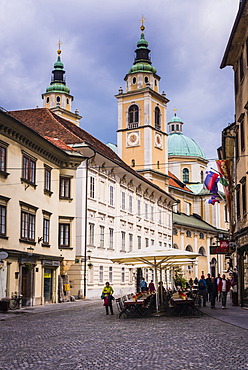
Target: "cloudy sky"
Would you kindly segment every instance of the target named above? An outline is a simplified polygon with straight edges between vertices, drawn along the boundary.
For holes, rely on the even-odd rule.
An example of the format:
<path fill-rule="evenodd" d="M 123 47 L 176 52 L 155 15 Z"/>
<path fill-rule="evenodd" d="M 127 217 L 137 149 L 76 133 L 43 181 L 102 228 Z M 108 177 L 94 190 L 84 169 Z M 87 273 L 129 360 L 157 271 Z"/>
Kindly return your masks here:
<path fill-rule="evenodd" d="M 123 79 L 133 63 L 136 44 L 140 37 L 140 21 L 142 14 L 146 19 L 145 36 L 151 50 L 152 63 L 161 77 L 160 89 L 165 91 L 170 102 L 168 106 L 168 119 L 173 116 L 173 109 L 177 107 L 177 113 L 184 123 L 184 133 L 197 141 L 209 159 L 216 158 L 216 149 L 220 144 L 220 133 L 222 128 L 234 120 L 233 74 L 230 67 L 220 70 L 220 65 L 238 8 L 239 0 L 104 0 L 1 0 L 0 28 L 0 106 L 8 110 L 42 107 L 41 95 L 50 83 L 51 73 L 55 61 L 58 39 L 62 42 L 62 60 L 65 67 L 67 85 L 74 97 L 73 110 L 78 109 L 82 116 L 81 127 L 102 141 L 116 143 L 117 115 L 117 102 L 115 96 L 120 86 L 125 87 Z"/>

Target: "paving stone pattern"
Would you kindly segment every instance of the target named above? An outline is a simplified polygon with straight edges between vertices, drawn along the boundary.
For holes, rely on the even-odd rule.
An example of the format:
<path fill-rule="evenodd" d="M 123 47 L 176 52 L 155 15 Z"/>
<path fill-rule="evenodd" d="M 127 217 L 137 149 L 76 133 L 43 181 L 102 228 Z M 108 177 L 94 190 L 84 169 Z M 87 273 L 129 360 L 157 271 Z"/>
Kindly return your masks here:
<path fill-rule="evenodd" d="M 105 316 L 105 308 L 99 303 L 94 303 L 79 307 L 75 307 L 58 311 L 33 314 L 21 314 L 0 323 L 0 366 L 0 370 L 23 369 L 62 369 L 66 370 L 83 369 L 140 369 L 144 370 L 157 369 L 212 369 L 216 370 L 230 369 L 235 370 L 248 369 L 248 357 L 247 353 L 248 331 L 244 329 L 225 323 L 207 316 L 197 317 L 159 317 L 136 319 L 118 319 L 116 315 Z"/>

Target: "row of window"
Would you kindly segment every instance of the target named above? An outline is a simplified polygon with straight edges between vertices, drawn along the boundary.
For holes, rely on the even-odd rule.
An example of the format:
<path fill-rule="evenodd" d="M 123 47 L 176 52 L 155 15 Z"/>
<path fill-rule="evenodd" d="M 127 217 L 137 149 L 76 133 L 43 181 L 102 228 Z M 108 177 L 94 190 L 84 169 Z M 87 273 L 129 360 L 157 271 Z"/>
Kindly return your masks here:
<path fill-rule="evenodd" d="M 104 271 L 104 267 L 105 266 L 101 265 L 99 267 L 99 283 L 104 283 L 104 276 L 105 274 L 105 279 L 106 277 L 106 270 L 105 273 L 104 275 Z M 108 268 L 108 278 L 107 280 L 111 283 L 112 283 L 114 278 L 113 272 L 113 268 L 114 267 L 110 266 Z M 126 274 L 125 267 L 122 267 L 121 270 L 121 283 L 125 283 L 126 278 Z M 129 268 L 129 282 L 131 283 L 133 278 L 132 274 L 132 270 L 133 269 Z"/>
<path fill-rule="evenodd" d="M 37 208 L 26 204 L 20 201 L 21 212 L 20 217 L 21 217 L 20 224 L 21 225 L 20 232 L 20 242 L 33 243 L 33 245 L 36 241 L 36 214 Z M 66 248 L 70 247 L 70 236 L 71 222 L 64 222 L 60 221 L 58 227 L 58 248 Z M 0 196 L 0 237 L 7 238 L 7 204 L 10 199 Z M 51 229 L 50 224 L 51 213 L 43 211 L 43 231 L 41 241 L 42 239 L 42 245 L 49 247 L 50 245 L 50 233 Z"/>
<path fill-rule="evenodd" d="M 244 66 L 245 64 L 247 68 L 248 66 L 248 37 L 245 42 L 246 46 L 243 50 L 237 64 L 237 69 L 236 67 L 234 78 L 235 90 L 235 94 L 237 94 L 239 89 L 239 84 L 243 81 L 244 75 L 244 70 L 245 70 Z"/>
<path fill-rule="evenodd" d="M 131 129 L 136 128 L 140 125 L 139 109 L 138 105 L 134 104 L 133 104 L 129 107 L 128 112 L 128 128 Z M 155 107 L 154 113 L 154 117 L 155 127 L 157 130 L 161 130 L 161 112 L 159 107 Z"/>
<path fill-rule="evenodd" d="M 127 195 L 123 190 L 121 193 L 121 210 L 123 211 L 127 211 L 130 213 L 134 213 L 136 210 L 137 216 L 144 216 L 145 219 L 154 222 L 155 220 L 155 209 L 153 205 L 148 206 L 148 202 L 144 204 L 144 213 L 142 213 L 142 204 L 141 199 L 137 199 L 137 209 L 135 210 L 134 206 L 134 202 L 133 195 L 131 194 Z M 89 194 L 90 198 L 95 199 L 96 199 L 96 180 L 94 176 L 90 176 L 89 183 Z M 110 206 L 114 206 L 114 186 L 110 184 L 109 189 L 109 194 L 108 203 Z M 158 209 L 158 223 L 162 225 L 162 209 Z M 101 196 L 103 196 L 103 192 L 101 192 Z"/>
<path fill-rule="evenodd" d="M 26 153 L 22 150 L 22 170 L 21 181 L 26 183 L 32 186 L 36 187 L 36 165 L 37 159 Z M 71 176 L 60 176 L 59 189 L 59 198 L 70 199 L 71 195 Z M 10 174 L 7 173 L 7 150 L 8 144 L 4 143 L 5 142 L 0 141 L 0 173 L 6 177 Z M 51 195 L 52 193 L 52 186 L 51 184 L 52 168 L 44 164 L 44 193 Z"/>
<path fill-rule="evenodd" d="M 186 231 L 186 236 L 188 237 L 192 237 L 192 232 L 189 230 Z M 173 235 L 178 235 L 178 231 L 177 228 L 173 228 Z M 204 239 L 204 233 L 200 232 L 199 234 L 199 238 L 202 239 Z"/>
<path fill-rule="evenodd" d="M 99 228 L 100 235 L 99 240 L 99 247 L 102 248 L 108 247 L 108 249 L 114 250 L 114 228 L 108 228 L 107 234 L 105 230 L 105 226 L 100 225 Z M 131 233 L 126 233 L 125 231 L 121 231 L 121 242 L 120 251 L 133 251 L 134 247 L 134 235 Z M 89 237 L 88 244 L 91 246 L 95 246 L 95 224 L 89 222 Z M 145 247 L 155 246 L 155 240 L 146 237 L 144 240 Z M 138 235 L 137 238 L 137 249 L 142 249 L 142 237 Z M 162 247 L 163 245 L 162 241 L 159 241 L 159 247 Z M 167 243 L 164 243 L 164 247 L 168 247 L 167 246 Z M 171 243 L 168 246 L 171 247 Z M 106 243 L 106 238 L 107 240 L 107 246 Z"/>
<path fill-rule="evenodd" d="M 198 252 L 201 256 L 205 256 L 207 255 L 206 252 L 205 248 L 202 246 L 201 246 L 198 251 Z M 193 249 L 191 245 L 187 245 L 185 249 L 185 250 L 189 252 L 193 252 Z M 175 249 L 179 249 L 178 245 L 177 244 L 173 244 L 173 248 Z"/>

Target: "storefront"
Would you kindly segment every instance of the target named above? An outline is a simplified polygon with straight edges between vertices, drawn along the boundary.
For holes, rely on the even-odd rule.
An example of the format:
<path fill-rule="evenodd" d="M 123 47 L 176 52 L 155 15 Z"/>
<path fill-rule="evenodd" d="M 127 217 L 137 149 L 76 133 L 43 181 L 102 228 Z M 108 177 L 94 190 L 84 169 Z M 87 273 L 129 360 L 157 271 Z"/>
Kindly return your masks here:
<path fill-rule="evenodd" d="M 56 287 L 58 286 L 57 275 L 56 271 L 60 265 L 60 261 L 54 260 L 44 260 L 42 261 L 43 269 L 43 290 L 44 304 L 53 303 L 57 302 L 57 296 L 56 291 L 57 291 Z"/>
<path fill-rule="evenodd" d="M 238 256 L 238 264 L 239 286 L 239 298 L 241 306 L 247 306 L 248 308 L 248 228 L 242 230 L 242 236 L 240 232 L 240 234 L 237 239 L 237 244 L 238 244 L 237 248 Z"/>

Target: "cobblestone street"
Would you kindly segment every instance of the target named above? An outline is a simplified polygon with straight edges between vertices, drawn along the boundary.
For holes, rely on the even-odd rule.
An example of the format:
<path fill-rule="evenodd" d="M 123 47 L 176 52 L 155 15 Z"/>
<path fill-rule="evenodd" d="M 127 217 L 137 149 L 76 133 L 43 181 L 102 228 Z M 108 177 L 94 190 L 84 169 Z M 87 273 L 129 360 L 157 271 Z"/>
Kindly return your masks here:
<path fill-rule="evenodd" d="M 20 369 L 107 369 L 229 369 L 248 369 L 247 343 L 248 339 L 248 331 L 212 318 L 208 316 L 196 317 L 169 317 L 158 317 L 139 319 L 120 320 L 115 316 L 106 316 L 102 304 L 93 302 L 85 305 L 45 313 L 21 314 L 0 323 L 1 354 L 0 359 L 0 366 L 1 370 Z"/>

